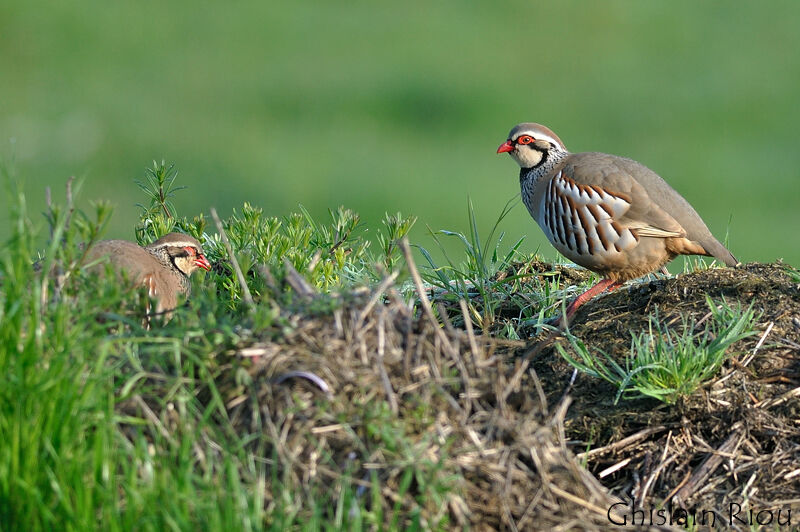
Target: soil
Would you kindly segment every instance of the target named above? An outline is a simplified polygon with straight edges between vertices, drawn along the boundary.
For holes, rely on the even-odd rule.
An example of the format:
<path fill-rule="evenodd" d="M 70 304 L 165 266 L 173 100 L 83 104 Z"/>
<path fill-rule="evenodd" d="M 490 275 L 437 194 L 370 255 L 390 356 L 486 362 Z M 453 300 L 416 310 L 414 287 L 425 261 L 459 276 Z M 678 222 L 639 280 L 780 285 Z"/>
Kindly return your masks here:
<path fill-rule="evenodd" d="M 571 324 L 571 332 L 588 346 L 620 359 L 630 352 L 631 336 L 646 331 L 655 315 L 660 323 L 675 328 L 707 318 L 709 308 L 706 298 L 731 305 L 753 306 L 757 313 L 757 334 L 739 341 L 731 348 L 735 353 L 716 378 L 684 400 L 670 406 L 655 399 L 621 400 L 615 405 L 616 388 L 604 381 L 579 373 L 570 387 L 573 370 L 551 345 L 542 348 L 531 362 L 550 405 L 559 402 L 567 390 L 572 400 L 564 425 L 571 449 L 612 493 L 643 506 L 669 503 L 688 509 L 728 510 L 730 505 L 747 501 L 756 509 L 788 510 L 800 502 L 800 283 L 797 271 L 779 263 L 713 269 L 632 285 L 590 301 L 578 311 Z M 519 355 L 541 346 L 550 339 L 541 333 Z M 619 463 L 618 471 L 602 475 L 603 471 Z M 565 349 L 571 349 L 565 338 L 558 339 Z"/>

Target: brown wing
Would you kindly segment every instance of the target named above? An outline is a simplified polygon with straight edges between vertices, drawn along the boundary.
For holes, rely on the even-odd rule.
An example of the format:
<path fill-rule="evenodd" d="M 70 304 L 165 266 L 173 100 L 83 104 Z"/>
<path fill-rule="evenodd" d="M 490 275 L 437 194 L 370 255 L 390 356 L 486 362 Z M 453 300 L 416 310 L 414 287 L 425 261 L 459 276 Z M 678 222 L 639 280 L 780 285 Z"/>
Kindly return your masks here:
<path fill-rule="evenodd" d="M 618 208 L 614 210 L 612 218 L 624 228 L 634 230 L 638 236 L 667 237 L 685 236 L 685 230 L 672 214 L 663 209 L 633 175 L 630 169 L 618 163 L 622 158 L 600 153 L 584 153 L 574 155 L 563 169 L 564 174 L 574 180 L 577 185 L 582 185 L 592 190 L 600 190 L 614 200 L 609 200 L 620 205 L 620 199 L 627 203 L 627 209 Z M 660 178 L 645 167 L 634 162 L 630 161 L 640 167 L 640 171 L 650 173 L 668 187 Z M 678 195 L 670 187 L 672 194 Z"/>

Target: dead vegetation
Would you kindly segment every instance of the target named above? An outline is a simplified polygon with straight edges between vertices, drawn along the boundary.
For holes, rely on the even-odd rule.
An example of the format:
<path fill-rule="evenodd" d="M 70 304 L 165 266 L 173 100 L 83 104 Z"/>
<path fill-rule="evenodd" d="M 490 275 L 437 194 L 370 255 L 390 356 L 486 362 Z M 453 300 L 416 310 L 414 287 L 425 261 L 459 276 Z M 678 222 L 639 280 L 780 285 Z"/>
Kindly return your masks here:
<path fill-rule="evenodd" d="M 275 470 L 281 486 L 329 486 L 334 490 L 354 489 L 351 496 L 385 515 L 385 524 L 399 528 L 469 526 L 478 530 L 609 529 L 637 509 L 669 508 L 675 525 L 683 525 L 692 511 L 715 511 L 724 527 L 749 529 L 749 524 L 728 520 L 729 503 L 741 505 L 744 519 L 748 509 L 773 511 L 772 519 L 786 519 L 786 512 L 800 504 L 800 279 L 783 265 L 751 265 L 735 269 L 715 269 L 633 285 L 588 303 L 573 321 L 573 333 L 590 345 L 621 356 L 627 353 L 632 333 L 647 329 L 649 315 L 657 310 L 664 323 L 679 324 L 681 314 L 701 320 L 707 311 L 706 296 L 754 306 L 761 313 L 759 334 L 734 345 L 736 353 L 717 378 L 686 400 L 671 406 L 645 399 L 612 403 L 616 391 L 604 382 L 574 373 L 552 347 L 558 336 L 545 332 L 525 342 L 501 341 L 453 327 L 444 308 L 438 308 L 445 322 L 440 325 L 425 297 L 415 314 L 394 288 L 392 280 L 323 316 L 287 315 L 285 333 L 278 339 L 251 340 L 237 349 L 238 362 L 220 377 L 230 418 L 242 433 L 267 435 L 254 440 L 253 449 Z M 281 504 L 275 485 L 265 493 L 269 509 Z M 533 267 L 531 275 L 548 275 Z M 669 525 L 668 517 L 652 524 Z"/>
<path fill-rule="evenodd" d="M 571 523 L 589 528 L 602 527 L 612 498 L 566 447 L 563 423 L 569 400 L 549 408 L 529 372 L 509 366 L 516 350 L 525 348 L 522 342 L 497 342 L 446 326 L 442 328 L 425 313 L 414 315 L 396 293 L 386 302 L 378 301 L 379 291 L 370 298 L 336 311 L 333 316 L 315 319 L 291 316 L 291 333 L 277 343 L 255 343 L 238 353 L 253 360 L 249 370 L 252 384 L 246 392 L 234 389 L 228 398 L 232 420 L 248 432 L 266 431 L 275 445 L 276 465 L 287 468 L 295 485 L 306 485 L 317 476 L 342 490 L 344 475 L 351 475 L 366 498 L 376 484 L 387 515 L 400 503 L 403 519 L 397 524 L 402 529 L 413 525 L 409 516 L 419 515 L 422 528 L 450 525 L 473 526 L 482 529 L 551 527 Z M 435 500 L 416 477 L 411 486 L 401 486 L 411 465 L 431 474 L 428 484 L 445 484 L 449 492 L 443 500 Z M 389 412 L 367 414 L 369 405 L 387 404 Z M 395 437 L 381 431 L 399 431 Z"/>
<path fill-rule="evenodd" d="M 632 332 L 646 330 L 650 314 L 657 312 L 662 322 L 673 325 L 680 324 L 682 316 L 693 316 L 698 322 L 708 316 L 705 297 L 746 306 L 752 304 L 760 314 L 759 333 L 734 345 L 735 355 L 716 378 L 686 400 L 670 407 L 653 400 L 624 401 L 617 405 L 612 404 L 613 391 L 604 383 L 579 375 L 570 394 L 576 399 L 565 422 L 568 437 L 572 438 L 577 454 L 611 491 L 648 506 L 663 501 L 687 508 L 712 509 L 727 512 L 731 503 L 760 510 L 787 511 L 800 505 L 800 325 L 800 281 L 795 272 L 783 265 L 753 264 L 734 269 L 715 269 L 634 286 L 596 301 L 577 316 L 573 332 L 595 348 L 617 354 L 627 352 Z M 553 350 L 547 350 L 533 363 L 549 396 L 560 394 L 572 371 Z"/>

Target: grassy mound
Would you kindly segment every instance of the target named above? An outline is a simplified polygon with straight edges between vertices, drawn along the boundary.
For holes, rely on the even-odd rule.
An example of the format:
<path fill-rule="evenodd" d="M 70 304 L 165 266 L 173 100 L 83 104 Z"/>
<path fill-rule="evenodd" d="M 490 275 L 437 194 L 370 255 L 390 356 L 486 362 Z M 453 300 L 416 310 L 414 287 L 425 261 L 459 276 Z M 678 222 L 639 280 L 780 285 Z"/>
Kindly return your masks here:
<path fill-rule="evenodd" d="M 195 279 L 192 298 L 166 323 L 146 329 L 143 294 L 88 275 L 82 267 L 83 243 L 98 239 L 109 211 L 101 204 L 92 217 L 75 210 L 70 196 L 64 206 L 51 205 L 46 217 L 51 232 L 43 248 L 25 209 L 24 195 L 7 177 L 13 233 L 0 256 L 0 428 L 0 521 L 11 530 L 162 529 L 522 529 L 569 528 L 601 530 L 651 511 L 653 526 L 703 524 L 713 510 L 725 521 L 732 503 L 775 525 L 798 500 L 798 362 L 800 342 L 800 273 L 786 265 L 749 265 L 734 269 L 701 269 L 673 278 L 641 281 L 585 304 L 567 331 L 556 331 L 544 325 L 566 298 L 594 280 L 587 272 L 521 255 L 519 241 L 501 252 L 500 237 L 481 240 L 474 217 L 466 234 L 444 232 L 464 243 L 465 257 L 437 265 L 431 253 L 419 249 L 429 267 L 417 268 L 405 236 L 414 219 L 390 215 L 372 242 L 354 213 L 340 208 L 324 223 L 304 213 L 278 220 L 247 204 L 209 231 L 204 217 L 178 218 L 170 204 L 174 171 L 156 164 L 143 187 L 151 200 L 135 232 L 140 242 L 177 228 L 200 238 L 215 268 L 203 279 Z"/>
<path fill-rule="evenodd" d="M 800 405 L 800 278 L 796 270 L 781 264 L 751 264 L 734 269 L 714 269 L 635 285 L 592 302 L 577 315 L 572 332 L 594 350 L 618 355 L 629 353 L 632 335 L 652 332 L 653 315 L 667 329 L 689 328 L 697 336 L 712 315 L 706 300 L 752 308 L 758 317 L 753 334 L 735 344 L 732 356 L 714 376 L 697 391 L 669 405 L 647 397 L 614 403 L 615 389 L 605 381 L 579 373 L 569 392 L 574 399 L 564 425 L 571 447 L 608 489 L 649 507 L 664 500 L 678 507 L 714 510 L 726 515 L 732 504 L 761 510 L 785 513 L 798 503 L 797 465 L 800 461 L 800 428 L 797 423 L 797 410 Z M 562 395 L 574 369 L 551 347 L 544 349 L 531 363 L 543 384 L 545 396 L 552 401 Z M 568 342 L 560 338 L 566 349 L 572 349 Z"/>

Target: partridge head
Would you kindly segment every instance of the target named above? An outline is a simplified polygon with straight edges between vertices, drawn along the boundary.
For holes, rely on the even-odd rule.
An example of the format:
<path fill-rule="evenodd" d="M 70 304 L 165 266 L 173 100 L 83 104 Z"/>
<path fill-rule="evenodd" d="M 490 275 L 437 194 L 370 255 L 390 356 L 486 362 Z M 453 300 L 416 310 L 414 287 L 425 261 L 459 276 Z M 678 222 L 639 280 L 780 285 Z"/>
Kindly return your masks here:
<path fill-rule="evenodd" d="M 636 161 L 623 157 L 596 152 L 570 153 L 557 135 L 545 126 L 533 123 L 522 123 L 513 128 L 496 153 L 508 153 L 520 166 L 521 197 L 529 212 L 539 225 L 552 245 L 564 256 L 576 263 L 603 276 L 602 280 L 571 303 L 567 310 L 568 320 L 580 305 L 597 294 L 615 289 L 624 282 L 657 270 L 678 255 L 701 255 L 712 256 L 729 266 L 736 266 L 737 260 L 711 233 L 701 218 L 688 202 L 654 172 Z"/>
<path fill-rule="evenodd" d="M 170 233 L 144 247 L 125 240 L 107 240 L 98 242 L 88 251 L 87 260 L 98 263 L 93 268 L 102 271 L 108 262 L 119 274 L 138 286 L 146 286 L 150 297 L 156 300 L 156 313 L 163 314 L 169 318 L 173 309 L 177 306 L 179 296 L 189 297 L 191 286 L 189 280 L 190 275 L 199 268 L 209 270 L 211 266 L 203 253 L 201 244 L 193 237 L 179 233 Z"/>

